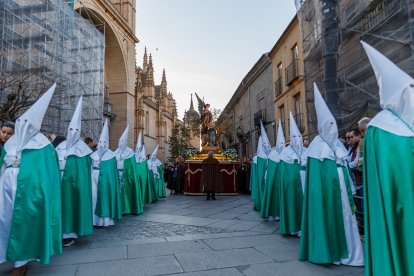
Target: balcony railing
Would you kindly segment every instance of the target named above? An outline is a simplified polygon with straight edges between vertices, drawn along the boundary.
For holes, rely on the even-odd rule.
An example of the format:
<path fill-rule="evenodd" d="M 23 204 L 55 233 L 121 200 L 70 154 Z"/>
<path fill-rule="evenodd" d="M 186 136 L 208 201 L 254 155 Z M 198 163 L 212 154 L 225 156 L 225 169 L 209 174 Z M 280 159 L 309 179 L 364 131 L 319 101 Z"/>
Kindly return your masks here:
<path fill-rule="evenodd" d="M 298 63 L 299 65 L 298 59 L 296 59 L 286 68 L 285 72 L 286 76 L 286 85 L 290 85 L 293 81 L 299 77 L 299 72 Z"/>
<path fill-rule="evenodd" d="M 259 111 L 254 114 L 254 123 L 255 127 L 259 128 L 260 126 L 260 119 L 264 125 L 266 122 L 266 111 L 267 110 L 263 109 Z"/>
<path fill-rule="evenodd" d="M 275 81 L 275 98 L 282 94 L 283 90 L 282 84 L 282 80 L 280 77 L 279 79 Z"/>

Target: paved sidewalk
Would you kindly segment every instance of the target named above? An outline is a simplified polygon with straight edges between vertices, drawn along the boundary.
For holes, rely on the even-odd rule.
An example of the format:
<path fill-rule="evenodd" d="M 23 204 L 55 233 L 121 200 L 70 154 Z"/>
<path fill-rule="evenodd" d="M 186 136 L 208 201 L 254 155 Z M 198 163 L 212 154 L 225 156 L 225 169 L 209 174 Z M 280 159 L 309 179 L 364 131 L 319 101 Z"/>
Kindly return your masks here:
<path fill-rule="evenodd" d="M 319 266 L 297 260 L 300 239 L 278 235 L 278 222 L 263 222 L 257 212 L 252 211 L 252 204 L 248 196 L 218 197 L 216 201 L 206 201 L 205 197 L 195 196 L 173 195 L 154 204 L 145 206 L 145 213 L 140 216 L 127 216 L 115 226 L 103 229 L 96 229 L 93 236 L 82 238 L 74 245 L 64 249 L 64 255 L 53 257 L 50 266 L 42 266 L 36 263 L 30 265 L 28 275 L 90 276 L 99 275 L 184 275 L 222 276 L 251 275 L 339 275 L 363 275 L 363 269 L 343 266 Z M 10 264 L 1 264 L 0 275 L 7 275 L 11 269 Z"/>

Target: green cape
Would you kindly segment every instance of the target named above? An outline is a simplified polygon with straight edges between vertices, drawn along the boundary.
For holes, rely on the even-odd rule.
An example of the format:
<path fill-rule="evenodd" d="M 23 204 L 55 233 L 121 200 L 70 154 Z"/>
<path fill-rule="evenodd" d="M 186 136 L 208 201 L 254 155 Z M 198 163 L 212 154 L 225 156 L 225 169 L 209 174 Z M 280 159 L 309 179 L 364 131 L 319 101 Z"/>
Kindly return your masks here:
<path fill-rule="evenodd" d="M 150 170 L 149 169 L 149 174 L 152 179 L 153 179 L 154 183 L 156 197 L 159 199 L 161 198 L 165 198 L 166 196 L 165 184 L 164 179 L 164 175 L 162 165 L 158 165 L 160 166 L 157 166 L 157 170 L 160 177 L 159 179 L 156 179 L 152 171 Z"/>
<path fill-rule="evenodd" d="M 340 182 L 336 162 L 329 159 L 321 160 L 309 157 L 307 162 L 306 177 L 306 182 L 303 205 L 302 221 L 300 245 L 299 260 L 307 260 L 314 263 L 331 263 L 339 261 L 348 257 L 347 245 L 345 235 L 343 217 Z"/>
<path fill-rule="evenodd" d="M 117 168 L 117 162 L 115 157 L 101 162 L 100 164 L 98 184 L 97 197 L 95 212 L 96 215 L 102 218 L 121 219 L 122 217 L 120 196 L 119 187 L 119 180 Z"/>
<path fill-rule="evenodd" d="M 265 177 L 267 165 L 267 159 L 262 159 L 264 158 L 257 157 L 257 172 L 256 176 L 257 180 L 256 185 L 257 192 L 256 193 L 256 197 L 254 201 L 254 210 L 259 211 L 260 211 L 261 207 L 261 203 L 263 196 L 264 189 L 265 183 Z"/>
<path fill-rule="evenodd" d="M 2 166 L 4 161 L 4 156 L 5 158 L 6 153 L 4 149 L 4 147 L 2 147 L 0 158 L 0 170 Z"/>
<path fill-rule="evenodd" d="M 267 167 L 267 171 L 265 184 L 264 189 L 261 210 L 260 208 L 261 217 L 266 218 L 270 216 L 276 217 L 280 216 L 280 201 L 279 197 L 280 193 L 280 178 L 278 177 L 279 169 L 279 163 L 273 161 L 269 159 Z"/>
<path fill-rule="evenodd" d="M 80 236 L 93 234 L 93 220 L 92 197 L 91 174 L 91 159 L 89 155 L 83 157 L 79 157 L 72 155 L 67 158 L 62 180 L 62 218 L 63 234 L 75 233 Z"/>
<path fill-rule="evenodd" d="M 148 169 L 147 160 L 137 163 L 138 172 L 141 186 L 143 199 L 144 203 L 149 204 L 154 202 L 157 201 L 154 184 L 153 178 L 150 174 Z"/>
<path fill-rule="evenodd" d="M 288 234 L 297 232 L 301 230 L 301 223 L 303 207 L 303 195 L 301 178 L 300 174 L 301 166 L 296 160 L 293 164 L 286 163 L 288 162 L 281 161 L 279 165 L 279 169 L 278 180 L 280 183 L 280 234 Z"/>
<path fill-rule="evenodd" d="M 414 246 L 413 230 L 414 226 L 414 137 L 403 137 L 385 131 L 375 127 L 369 127 L 364 138 L 364 174 L 365 246 L 365 275 L 414 275 L 414 255 L 412 251 Z"/>
<path fill-rule="evenodd" d="M 144 213 L 143 206 L 143 202 L 140 185 L 140 180 L 138 172 L 138 165 L 136 161 L 135 155 L 129 158 L 124 159 L 123 163 L 122 184 L 121 196 L 122 206 L 122 213 L 127 214 L 131 214 L 138 215 Z"/>
<path fill-rule="evenodd" d="M 50 256 L 62 253 L 62 246 L 61 241 L 62 237 L 61 178 L 57 154 L 53 146 L 50 144 L 40 149 L 23 149 L 19 171 L 17 178 L 17 187 L 14 204 L 13 214 L 6 258 L 10 261 L 17 261 L 34 259 L 38 259 L 43 264 L 49 264 Z"/>

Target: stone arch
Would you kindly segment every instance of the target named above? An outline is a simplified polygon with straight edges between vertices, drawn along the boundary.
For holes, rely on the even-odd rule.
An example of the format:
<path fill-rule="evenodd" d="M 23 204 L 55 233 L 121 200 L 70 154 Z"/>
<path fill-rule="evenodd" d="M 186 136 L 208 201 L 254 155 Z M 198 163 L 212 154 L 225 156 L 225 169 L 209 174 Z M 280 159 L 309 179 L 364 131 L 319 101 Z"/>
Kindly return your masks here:
<path fill-rule="evenodd" d="M 101 11 L 94 6 L 88 3 L 84 3 L 84 6 L 75 10 L 82 16 L 87 19 L 92 21 L 96 25 L 99 30 L 105 34 L 105 64 L 104 69 L 105 84 L 109 89 L 109 93 L 123 92 L 127 91 L 128 78 L 126 61 L 126 55 L 123 50 L 122 43 L 125 38 L 122 38 L 121 35 L 116 32 L 116 28 L 113 24 L 110 19 L 103 15 Z"/>
<path fill-rule="evenodd" d="M 83 17 L 95 24 L 99 30 L 105 33 L 105 59 L 104 74 L 105 84 L 108 89 L 110 99 L 112 103 L 111 123 L 110 132 L 110 146 L 112 149 L 116 147 L 119 136 L 128 124 L 130 127 L 130 131 L 128 141 L 129 145 L 133 147 L 135 138 L 133 125 L 135 125 L 135 82 L 136 78 L 135 71 L 136 66 L 135 61 L 135 45 L 138 41 L 134 34 L 136 28 L 127 26 L 124 19 L 116 10 L 111 3 L 111 1 L 97 0 L 85 0 L 81 2 L 75 1 L 75 10 Z"/>

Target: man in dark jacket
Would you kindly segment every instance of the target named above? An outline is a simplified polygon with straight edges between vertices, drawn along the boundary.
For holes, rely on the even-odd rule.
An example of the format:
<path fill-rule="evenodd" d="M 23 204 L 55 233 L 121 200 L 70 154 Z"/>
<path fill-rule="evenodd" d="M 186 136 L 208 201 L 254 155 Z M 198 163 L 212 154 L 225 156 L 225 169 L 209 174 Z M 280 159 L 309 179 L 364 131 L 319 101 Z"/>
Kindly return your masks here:
<path fill-rule="evenodd" d="M 174 192 L 175 194 L 179 194 L 183 192 L 184 186 L 184 178 L 185 168 L 182 162 L 181 163 L 181 158 L 179 155 L 176 159 L 172 172 L 172 180 Z"/>
<path fill-rule="evenodd" d="M 201 180 L 203 189 L 207 195 L 206 200 L 216 200 L 215 193 L 219 192 L 221 185 L 221 179 L 219 165 L 219 161 L 213 157 L 213 153 L 211 150 L 208 154 L 208 158 L 204 159 L 202 163 L 202 176 Z"/>

